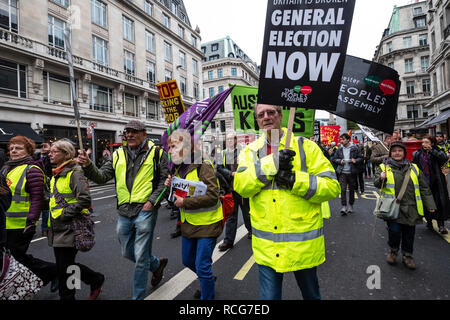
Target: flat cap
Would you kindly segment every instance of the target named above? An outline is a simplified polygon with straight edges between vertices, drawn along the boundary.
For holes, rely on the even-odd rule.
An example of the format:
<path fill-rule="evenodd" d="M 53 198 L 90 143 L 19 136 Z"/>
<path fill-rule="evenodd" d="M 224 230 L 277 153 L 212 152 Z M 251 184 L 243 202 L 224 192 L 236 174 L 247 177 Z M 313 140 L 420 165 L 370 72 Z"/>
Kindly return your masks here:
<path fill-rule="evenodd" d="M 133 129 L 137 131 L 145 131 L 146 129 L 145 124 L 140 121 L 136 120 L 131 120 L 126 124 L 124 129 Z"/>

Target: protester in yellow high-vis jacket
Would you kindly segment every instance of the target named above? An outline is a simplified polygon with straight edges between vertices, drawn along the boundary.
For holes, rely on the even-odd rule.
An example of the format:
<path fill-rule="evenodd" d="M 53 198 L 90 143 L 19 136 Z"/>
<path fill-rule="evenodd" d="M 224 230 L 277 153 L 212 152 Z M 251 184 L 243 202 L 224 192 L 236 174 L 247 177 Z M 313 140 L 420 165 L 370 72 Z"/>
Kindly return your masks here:
<path fill-rule="evenodd" d="M 405 158 L 406 152 L 406 148 L 402 142 L 396 141 L 391 144 L 388 158 L 385 163 L 378 167 L 374 177 L 374 186 L 381 189 L 381 197 L 396 197 L 400 192 L 401 187 L 408 170 L 411 170 L 410 180 L 400 204 L 399 217 L 395 220 L 391 220 L 387 221 L 388 229 L 388 244 L 390 249 L 386 259 L 387 263 L 392 265 L 396 263 L 396 259 L 401 245 L 403 255 L 402 262 L 410 269 L 415 269 L 416 266 L 412 256 L 413 250 L 415 231 L 415 224 L 422 224 L 425 211 L 434 212 L 436 207 L 433 196 L 422 172 L 417 165 L 411 163 Z"/>
<path fill-rule="evenodd" d="M 321 299 L 317 274 L 317 267 L 325 261 L 325 251 L 323 225 L 323 214 L 329 214 L 328 201 L 338 196 L 341 190 L 333 167 L 316 144 L 310 140 L 292 136 L 289 149 L 285 151 L 287 129 L 281 127 L 282 117 L 281 108 L 276 106 L 260 104 L 255 106 L 255 115 L 259 126 L 264 132 L 260 138 L 241 151 L 239 166 L 234 178 L 234 190 L 243 197 L 250 198 L 250 210 L 252 230 L 252 247 L 256 263 L 259 265 L 259 279 L 260 299 L 281 300 L 283 274 L 293 271 L 304 299 Z"/>
<path fill-rule="evenodd" d="M 194 146 L 191 140 L 191 136 L 186 132 L 175 131 L 168 139 L 169 152 L 171 160 L 174 164 L 173 176 L 192 181 L 200 181 L 204 183 L 207 188 L 204 195 L 185 197 L 174 195 L 174 205 L 180 209 L 181 220 L 182 248 L 182 258 L 183 264 L 197 274 L 200 281 L 201 289 L 199 296 L 201 300 L 213 300 L 215 297 L 215 280 L 212 270 L 212 256 L 216 243 L 217 238 L 222 232 L 222 226 L 223 214 L 219 191 L 219 184 L 212 161 L 207 160 L 203 161 L 194 161 Z M 167 187 L 171 186 L 172 175 L 169 176 L 165 183 Z"/>
<path fill-rule="evenodd" d="M 59 295 L 61 300 L 75 300 L 76 289 L 67 285 L 67 280 L 71 273 L 67 271 L 69 267 L 75 265 L 79 267 L 81 274 L 81 280 L 90 286 L 90 293 L 89 300 L 95 300 L 100 293 L 105 279 L 104 275 L 94 271 L 82 264 L 74 262 L 78 251 L 75 247 L 75 234 L 71 227 L 73 219 L 80 215 L 86 214 L 91 204 L 91 197 L 87 181 L 80 166 L 76 164 L 74 158 L 76 154 L 75 149 L 70 141 L 60 140 L 52 144 L 49 155 L 51 163 L 56 165 L 56 169 L 53 170 L 53 176 L 50 182 L 50 198 L 49 207 L 50 211 L 49 216 L 49 235 L 48 237 L 49 245 L 53 247 L 58 272 L 59 284 Z"/>
<path fill-rule="evenodd" d="M 123 256 L 135 263 L 133 286 L 133 299 L 140 300 L 145 299 L 149 272 L 154 272 L 151 281 L 152 286 L 157 286 L 162 279 L 164 269 L 168 263 L 168 258 L 159 258 L 152 254 L 152 244 L 155 225 L 157 220 L 158 210 L 163 195 L 164 183 L 168 175 L 167 156 L 161 148 L 157 148 L 151 140 L 147 139 L 145 124 L 137 120 L 132 120 L 125 125 L 125 136 L 127 145 L 116 150 L 111 158 L 99 170 L 92 164 L 86 153 L 80 153 L 77 160 L 84 170 L 86 177 L 95 182 L 101 184 L 106 183 L 112 179 L 116 181 L 117 205 L 119 215 L 117 225 L 117 231 Z"/>

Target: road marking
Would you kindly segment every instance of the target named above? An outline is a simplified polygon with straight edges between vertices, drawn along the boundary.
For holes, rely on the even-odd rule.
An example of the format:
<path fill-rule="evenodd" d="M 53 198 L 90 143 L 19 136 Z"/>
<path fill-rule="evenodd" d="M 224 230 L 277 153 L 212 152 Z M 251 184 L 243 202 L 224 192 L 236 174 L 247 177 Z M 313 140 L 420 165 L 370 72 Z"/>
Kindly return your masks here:
<path fill-rule="evenodd" d="M 197 275 L 188 268 L 184 268 L 184 269 L 174 276 L 151 294 L 144 299 L 146 300 L 173 300 L 193 282 L 197 279 Z M 221 252 L 218 250 L 218 246 L 224 242 L 222 241 L 216 245 L 212 258 L 213 264 L 220 259 L 224 255 L 229 251 Z M 237 230 L 235 243 L 238 243 L 248 232 L 244 225 L 242 225 Z"/>
<path fill-rule="evenodd" d="M 235 276 L 233 279 L 242 281 L 248 273 L 254 264 L 255 263 L 255 259 L 253 255 L 250 258 L 244 265 L 240 270 Z"/>
<path fill-rule="evenodd" d="M 432 220 L 433 228 L 441 237 L 449 243 L 450 243 L 450 235 L 448 234 L 440 234 L 438 224 L 437 226 L 437 222 L 436 220 Z M 424 218 L 423 220 L 426 222 L 426 221 Z"/>
<path fill-rule="evenodd" d="M 93 198 L 93 200 L 100 200 L 109 198 L 116 197 L 116 194 L 112 195 L 111 195 L 103 197 L 97 198 Z"/>

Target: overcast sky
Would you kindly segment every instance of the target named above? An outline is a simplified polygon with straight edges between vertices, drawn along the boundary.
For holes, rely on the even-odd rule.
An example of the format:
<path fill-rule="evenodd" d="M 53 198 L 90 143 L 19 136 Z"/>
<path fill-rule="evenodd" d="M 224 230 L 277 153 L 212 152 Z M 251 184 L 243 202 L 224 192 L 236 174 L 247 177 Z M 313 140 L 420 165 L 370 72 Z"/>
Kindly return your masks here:
<path fill-rule="evenodd" d="M 198 25 L 201 31 L 202 42 L 207 42 L 230 36 L 247 55 L 260 66 L 261 62 L 262 46 L 264 34 L 267 0 L 183 0 L 193 29 Z M 347 54 L 370 60 L 372 60 L 375 50 L 381 39 L 383 32 L 388 26 L 394 5 L 400 6 L 410 3 L 412 0 L 356 0 L 356 4 Z"/>

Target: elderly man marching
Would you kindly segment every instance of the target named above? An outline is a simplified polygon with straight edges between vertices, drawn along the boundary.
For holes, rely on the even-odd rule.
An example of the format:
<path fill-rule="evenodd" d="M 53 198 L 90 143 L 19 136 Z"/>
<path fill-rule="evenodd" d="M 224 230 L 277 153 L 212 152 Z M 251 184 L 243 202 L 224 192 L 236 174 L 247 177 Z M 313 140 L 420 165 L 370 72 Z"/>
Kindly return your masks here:
<path fill-rule="evenodd" d="M 323 227 L 323 217 L 327 213 L 322 209 L 327 208 L 329 213 L 328 201 L 338 196 L 341 190 L 332 166 L 315 143 L 306 139 L 292 136 L 289 149 L 285 150 L 287 130 L 281 127 L 282 119 L 281 107 L 269 105 L 260 104 L 255 106 L 255 114 L 259 127 L 265 132 L 260 138 L 241 151 L 239 166 L 234 178 L 234 190 L 245 198 L 250 198 L 250 210 L 252 230 L 252 247 L 256 262 L 259 266 L 259 280 L 260 298 L 266 300 L 278 300 L 282 298 L 282 283 L 284 273 L 293 271 L 304 299 L 321 299 L 316 267 L 325 261 L 325 251 Z"/>
<path fill-rule="evenodd" d="M 153 234 L 157 218 L 158 199 L 164 188 L 164 182 L 168 175 L 168 167 L 167 156 L 162 149 L 158 148 L 147 138 L 145 125 L 140 121 L 132 120 L 125 127 L 125 134 L 127 145 L 116 150 L 110 160 L 103 165 L 100 170 L 93 165 L 86 153 L 79 152 L 78 161 L 82 166 L 86 177 L 95 182 L 102 185 L 115 177 L 119 216 L 117 224 L 117 231 L 121 247 L 122 255 L 135 263 L 133 290 L 133 300 L 144 300 L 148 281 L 148 271 L 154 272 L 151 282 L 152 286 L 158 285 L 162 278 L 164 269 L 168 262 L 168 258 L 158 258 L 152 254 L 152 248 Z"/>

